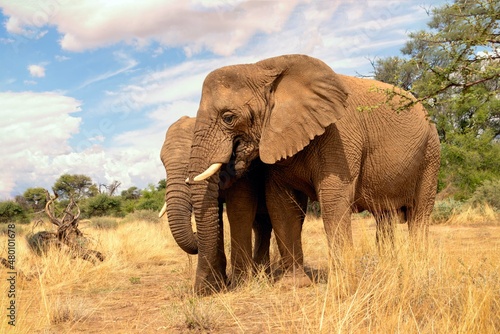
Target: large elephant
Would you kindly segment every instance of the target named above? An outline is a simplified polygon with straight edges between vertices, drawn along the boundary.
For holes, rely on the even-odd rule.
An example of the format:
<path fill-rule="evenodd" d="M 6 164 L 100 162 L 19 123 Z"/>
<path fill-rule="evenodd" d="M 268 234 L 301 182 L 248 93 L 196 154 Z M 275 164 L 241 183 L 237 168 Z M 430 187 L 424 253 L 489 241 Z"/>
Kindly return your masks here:
<path fill-rule="evenodd" d="M 408 223 L 410 238 L 418 245 L 426 244 L 428 234 L 428 222 L 435 198 L 440 157 L 440 146 L 436 128 L 429 120 L 426 111 L 410 94 L 378 81 L 351 77 L 337 74 L 322 61 L 303 55 L 286 55 L 263 60 L 253 64 L 243 64 L 224 67 L 211 72 L 204 81 L 189 164 L 189 177 L 198 232 L 201 267 L 215 257 L 217 249 L 212 246 L 217 235 L 218 168 L 234 156 L 237 173 L 248 168 L 253 160 L 259 158 L 268 165 L 269 176 L 266 187 L 267 204 L 285 271 L 300 272 L 303 265 L 302 256 L 300 210 L 290 198 L 299 190 L 311 198 L 319 200 L 327 238 L 333 259 L 340 255 L 345 247 L 353 245 L 350 214 L 357 210 L 370 210 L 377 220 L 377 239 L 391 238 L 392 232 L 388 218 L 397 214 L 404 217 Z M 199 290 L 216 280 L 214 276 L 198 277 L 195 284 Z M 413 101 L 409 108 L 396 111 L 397 106 Z"/>
<path fill-rule="evenodd" d="M 218 234 L 213 244 L 217 245 L 217 258 L 211 260 L 208 266 L 202 268 L 197 276 L 216 275 L 218 284 L 211 287 L 215 290 L 220 288 L 226 283 L 226 258 L 224 250 L 222 215 L 223 211 L 222 204 L 226 203 L 227 214 L 230 226 L 231 244 L 231 282 L 234 286 L 242 276 L 246 276 L 250 270 L 263 267 L 270 271 L 269 247 L 272 229 L 265 202 L 264 179 L 266 175 L 263 164 L 256 160 L 248 172 L 237 178 L 235 174 L 234 165 L 230 163 L 225 166 L 220 174 L 218 201 Z M 186 182 L 189 159 L 196 118 L 182 117 L 170 126 L 166 133 L 160 156 L 166 171 L 167 177 L 165 204 L 160 214 L 160 218 L 166 212 L 173 237 L 181 248 L 189 254 L 198 254 L 198 241 L 191 224 L 192 205 L 190 189 Z M 252 261 L 252 227 L 254 232 L 254 248 Z"/>

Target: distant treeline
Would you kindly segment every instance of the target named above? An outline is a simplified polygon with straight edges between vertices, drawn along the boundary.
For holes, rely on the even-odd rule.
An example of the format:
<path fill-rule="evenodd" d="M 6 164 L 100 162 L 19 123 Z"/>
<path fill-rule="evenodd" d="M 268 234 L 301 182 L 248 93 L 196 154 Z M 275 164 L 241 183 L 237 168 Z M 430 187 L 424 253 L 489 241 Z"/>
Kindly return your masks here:
<path fill-rule="evenodd" d="M 117 189 L 120 184 L 117 180 L 108 185 L 99 185 L 93 182 L 90 176 L 65 174 L 59 177 L 49 193 L 52 196 L 57 193 L 56 210 L 62 212 L 68 203 L 70 198 L 74 198 L 77 202 L 81 211 L 81 218 L 105 216 L 123 217 L 129 213 L 139 210 L 150 210 L 159 212 L 164 203 L 165 189 L 166 183 L 165 179 L 159 181 L 156 186 L 152 184 L 145 189 L 139 189 L 135 187 L 131 187 L 116 194 Z M 40 187 L 28 188 L 22 195 L 16 196 L 14 200 L 0 202 L 0 223 L 15 221 L 22 223 L 28 223 L 33 219 L 44 217 L 44 212 L 47 201 L 47 194 L 48 190 Z"/>

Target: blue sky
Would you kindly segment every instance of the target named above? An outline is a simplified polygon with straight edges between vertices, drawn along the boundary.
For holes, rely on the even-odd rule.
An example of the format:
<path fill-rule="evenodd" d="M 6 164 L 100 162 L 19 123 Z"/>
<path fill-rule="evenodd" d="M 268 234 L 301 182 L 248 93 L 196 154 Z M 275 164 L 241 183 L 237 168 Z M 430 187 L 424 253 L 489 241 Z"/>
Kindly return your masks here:
<path fill-rule="evenodd" d="M 370 58 L 398 55 L 410 32 L 426 28 L 428 9 L 446 2 L 425 0 L 383 1 L 217 0 L 168 1 L 162 0 L 131 1 L 93 0 L 50 0 L 28 1 L 0 0 L 0 200 L 15 197 L 29 187 L 51 187 L 62 173 L 87 174 L 97 183 L 107 184 L 116 179 L 122 183 L 120 191 L 134 185 L 143 188 L 166 177 L 159 156 L 166 129 L 182 115 L 194 116 L 198 106 L 203 79 L 212 69 L 231 64 L 253 62 L 280 54 L 303 53 L 322 59 L 337 72 L 351 75 L 371 73 Z"/>

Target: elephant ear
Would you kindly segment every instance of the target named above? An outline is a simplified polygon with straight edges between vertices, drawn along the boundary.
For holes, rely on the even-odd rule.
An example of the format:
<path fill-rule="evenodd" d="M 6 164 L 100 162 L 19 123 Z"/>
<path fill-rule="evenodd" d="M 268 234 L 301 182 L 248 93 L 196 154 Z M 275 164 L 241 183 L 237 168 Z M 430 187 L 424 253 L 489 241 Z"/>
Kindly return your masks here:
<path fill-rule="evenodd" d="M 282 159 L 292 156 L 303 149 L 316 136 L 323 134 L 326 128 L 342 117 L 346 112 L 346 102 L 348 94 L 339 77 L 334 73 L 332 69 L 320 60 L 303 55 L 289 55 L 266 59 L 255 64 L 272 73 L 273 80 L 269 84 L 269 100 L 270 110 L 264 122 L 259 147 L 260 158 L 264 163 L 272 164 Z"/>

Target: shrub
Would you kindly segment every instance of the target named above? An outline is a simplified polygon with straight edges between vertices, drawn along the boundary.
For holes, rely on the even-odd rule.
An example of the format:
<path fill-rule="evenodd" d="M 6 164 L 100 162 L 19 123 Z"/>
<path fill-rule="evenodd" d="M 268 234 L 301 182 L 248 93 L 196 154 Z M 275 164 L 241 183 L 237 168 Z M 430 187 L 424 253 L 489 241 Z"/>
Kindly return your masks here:
<path fill-rule="evenodd" d="M 141 198 L 138 203 L 136 207 L 139 210 L 143 210 L 160 211 L 162 207 L 164 202 L 164 198 L 162 197 L 160 198 Z"/>
<path fill-rule="evenodd" d="M 28 224 L 30 221 L 28 216 L 26 212 L 21 205 L 13 201 L 5 201 L 0 203 L 0 223 L 6 223 L 15 222 L 24 224 Z"/>
<path fill-rule="evenodd" d="M 461 211 L 463 203 L 450 198 L 445 200 L 440 201 L 436 201 L 432 214 L 432 221 L 435 223 L 443 223 L 447 221 L 455 214 Z"/>
<path fill-rule="evenodd" d="M 498 210 L 500 210 L 500 179 L 493 180 L 487 180 L 480 186 L 476 189 L 472 196 L 470 200 L 471 204 L 483 204 L 485 203 Z"/>
<path fill-rule="evenodd" d="M 160 190 L 156 189 L 153 185 L 149 185 L 148 189 L 143 190 L 141 198 L 137 201 L 136 209 L 141 210 L 147 210 L 160 211 L 165 202 L 165 191 L 160 189 Z"/>
<path fill-rule="evenodd" d="M 441 166 L 439 174 L 439 191 L 451 184 L 457 190 L 453 195 L 454 199 L 464 201 L 470 199 L 474 193 L 484 182 L 484 180 L 494 180 L 500 178 L 500 170 L 498 167 L 500 164 L 500 143 L 494 141 L 494 136 L 485 134 L 482 136 L 477 136 L 473 134 L 455 134 L 449 137 L 446 142 L 441 142 Z"/>
<path fill-rule="evenodd" d="M 123 196 L 122 199 L 122 212 L 126 215 L 135 211 L 138 200 L 123 199 Z"/>
<path fill-rule="evenodd" d="M 100 194 L 90 198 L 85 201 L 84 212 L 87 217 L 112 216 L 119 217 L 123 216 L 121 199 L 118 197 L 113 197 L 106 194 Z"/>

